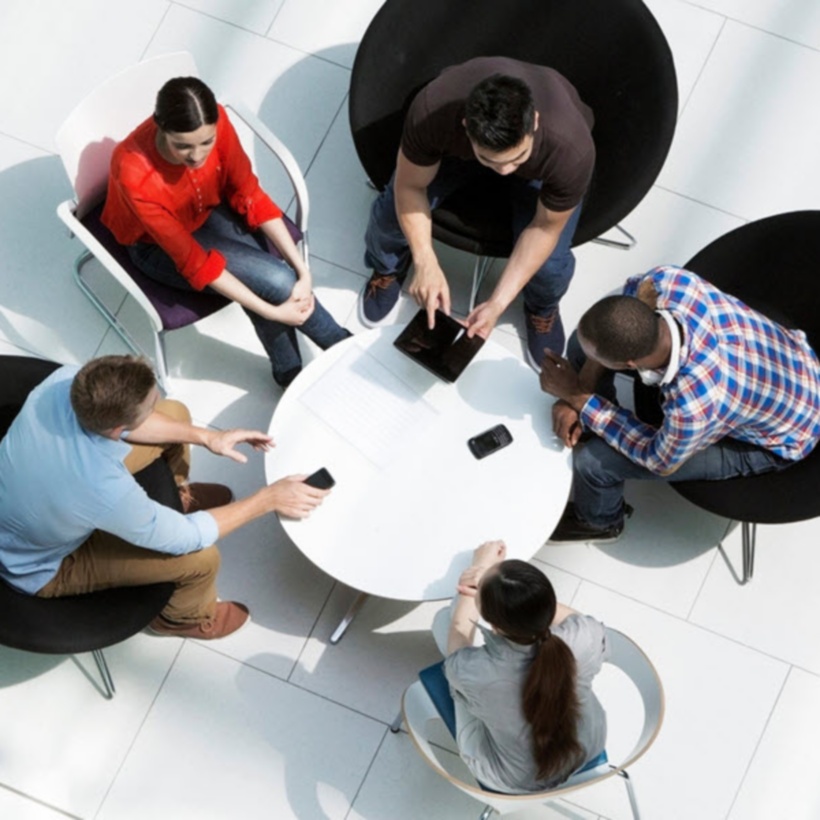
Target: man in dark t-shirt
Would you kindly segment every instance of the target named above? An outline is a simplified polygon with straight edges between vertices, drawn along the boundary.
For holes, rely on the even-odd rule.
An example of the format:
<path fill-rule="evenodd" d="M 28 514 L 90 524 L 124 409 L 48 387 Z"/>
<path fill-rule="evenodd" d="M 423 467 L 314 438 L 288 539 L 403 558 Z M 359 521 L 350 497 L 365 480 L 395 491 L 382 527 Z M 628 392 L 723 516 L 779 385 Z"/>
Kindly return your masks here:
<path fill-rule="evenodd" d="M 498 318 L 521 290 L 524 294 L 528 360 L 538 370 L 546 348 L 561 352 L 565 339 L 557 304 L 569 286 L 575 262 L 570 246 L 596 158 L 591 133 L 594 117 L 571 84 L 555 70 L 501 57 L 480 57 L 445 70 L 417 94 L 406 116 L 394 177 L 374 204 L 367 231 L 365 263 L 374 271 L 362 294 L 360 317 L 368 327 L 382 323 L 392 312 L 412 260 L 416 269 L 408 292 L 427 310 L 431 328 L 436 308 L 450 313 L 450 291 L 432 246 L 431 210 L 450 194 L 483 173 L 494 172 L 508 178 L 513 217 L 514 249 L 492 294 L 467 316 L 468 334 L 488 337 Z"/>

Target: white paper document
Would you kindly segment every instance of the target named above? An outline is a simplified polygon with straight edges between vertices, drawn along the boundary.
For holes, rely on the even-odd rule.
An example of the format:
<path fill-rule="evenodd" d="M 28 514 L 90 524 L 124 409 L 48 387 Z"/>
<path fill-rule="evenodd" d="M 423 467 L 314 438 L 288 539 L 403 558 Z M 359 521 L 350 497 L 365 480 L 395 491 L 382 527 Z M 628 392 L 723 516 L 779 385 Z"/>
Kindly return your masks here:
<path fill-rule="evenodd" d="M 366 350 L 353 346 L 338 362 L 303 393 L 301 402 L 352 446 L 378 467 L 384 467 L 400 449 L 418 438 L 439 414 L 415 389 L 397 377 L 383 364 Z"/>

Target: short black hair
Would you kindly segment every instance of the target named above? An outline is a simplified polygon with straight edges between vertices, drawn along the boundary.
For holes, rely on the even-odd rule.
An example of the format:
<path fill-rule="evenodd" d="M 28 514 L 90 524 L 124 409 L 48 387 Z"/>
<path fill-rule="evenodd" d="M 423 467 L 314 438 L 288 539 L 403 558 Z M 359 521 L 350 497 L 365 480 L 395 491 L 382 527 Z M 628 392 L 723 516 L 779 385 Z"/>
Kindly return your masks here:
<path fill-rule="evenodd" d="M 469 139 L 482 148 L 494 151 L 503 151 L 520 144 L 523 139 L 534 132 L 535 122 L 535 109 L 532 94 L 528 84 L 517 78 L 500 74 L 494 74 L 477 84 L 467 97 L 465 111 L 465 126 Z"/>
<path fill-rule="evenodd" d="M 214 94 L 206 84 L 196 77 L 177 77 L 166 82 L 157 94 L 153 120 L 162 131 L 177 133 L 189 133 L 197 130 L 204 125 L 214 125 L 218 119 L 218 108 Z"/>
<path fill-rule="evenodd" d="M 593 305 L 582 317 L 578 326 L 579 333 L 593 345 L 597 354 L 608 361 L 622 363 L 642 358 L 651 354 L 657 346 L 659 335 L 657 314 L 648 306 L 636 297 L 620 295 L 606 297 Z"/>

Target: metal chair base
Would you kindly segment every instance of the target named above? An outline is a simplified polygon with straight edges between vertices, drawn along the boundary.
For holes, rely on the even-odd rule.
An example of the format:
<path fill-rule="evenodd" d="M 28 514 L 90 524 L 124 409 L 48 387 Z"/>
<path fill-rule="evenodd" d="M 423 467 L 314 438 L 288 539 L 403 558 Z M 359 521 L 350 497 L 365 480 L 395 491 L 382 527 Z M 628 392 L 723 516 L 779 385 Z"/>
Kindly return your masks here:
<path fill-rule="evenodd" d="M 348 627 L 368 597 L 367 593 L 358 593 L 344 617 L 332 634 L 330 638 L 330 643 L 334 645 L 338 643 L 345 633 Z"/>
<path fill-rule="evenodd" d="M 108 666 L 104 656 L 103 651 L 100 649 L 92 651 L 92 655 L 96 663 L 103 685 L 105 698 L 111 700 L 116 692 L 116 689 Z"/>
<path fill-rule="evenodd" d="M 82 270 L 88 261 L 95 258 L 90 251 L 84 251 L 76 259 L 73 270 L 73 277 L 75 282 L 91 303 L 128 348 L 136 355 L 151 358 L 133 338 L 126 328 L 121 324 L 118 318 L 100 299 L 83 277 Z M 158 382 L 163 394 L 167 395 L 168 390 L 167 377 L 167 361 L 164 340 L 164 331 L 154 332 L 156 373 Z"/>

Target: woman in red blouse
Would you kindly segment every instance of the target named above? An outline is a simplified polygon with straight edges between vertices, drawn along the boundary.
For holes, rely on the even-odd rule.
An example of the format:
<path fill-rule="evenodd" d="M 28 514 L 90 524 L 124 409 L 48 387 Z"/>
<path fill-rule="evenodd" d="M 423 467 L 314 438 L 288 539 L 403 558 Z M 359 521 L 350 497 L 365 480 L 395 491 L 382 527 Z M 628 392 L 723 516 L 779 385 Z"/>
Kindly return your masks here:
<path fill-rule="evenodd" d="M 135 129 L 114 151 L 105 206 L 101 219 L 120 243 L 126 246 L 133 263 L 148 277 L 180 290 L 199 290 L 208 287 L 239 303 L 249 316 L 272 363 L 274 380 L 285 388 L 302 369 L 294 327 L 298 327 L 323 350 L 349 335 L 314 298 L 309 270 L 283 222 L 281 210 L 261 188 L 225 110 L 218 105 L 211 90 L 196 77 L 170 79 L 159 92 L 154 115 Z M 285 261 L 268 253 L 266 240 L 274 245 Z"/>

